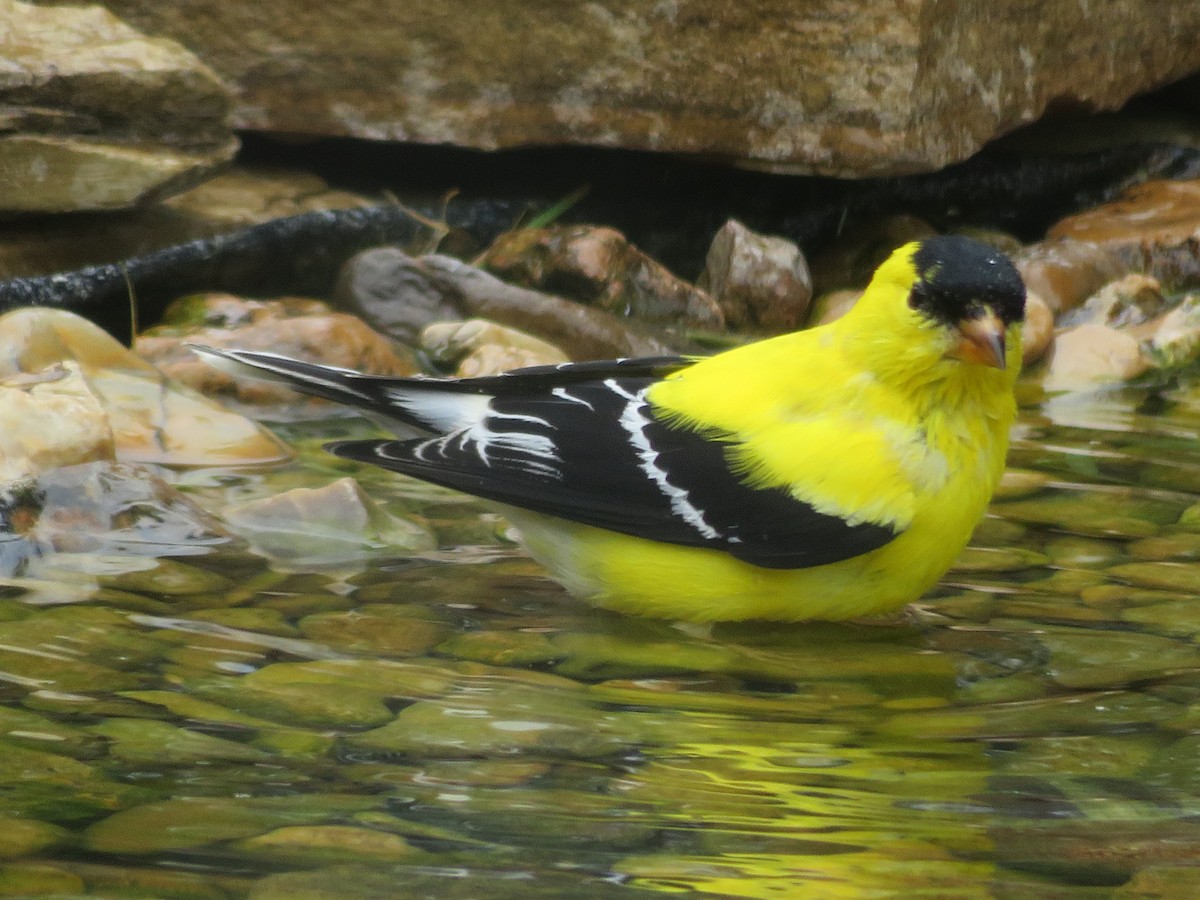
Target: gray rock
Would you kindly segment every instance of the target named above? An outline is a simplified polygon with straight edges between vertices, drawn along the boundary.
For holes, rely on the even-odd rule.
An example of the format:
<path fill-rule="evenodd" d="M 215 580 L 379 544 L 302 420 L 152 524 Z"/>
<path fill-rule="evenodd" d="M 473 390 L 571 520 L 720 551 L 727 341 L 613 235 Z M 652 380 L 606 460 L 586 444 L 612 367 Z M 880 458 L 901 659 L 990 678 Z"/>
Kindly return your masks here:
<path fill-rule="evenodd" d="M 0 179 L 5 185 L 0 210 L 37 213 L 128 208 L 148 198 L 183 190 L 232 157 L 238 145 L 225 121 L 232 97 L 218 76 L 185 48 L 171 40 L 145 37 L 100 7 L 50 7 L 0 0 L 0 17 L 6 24 L 0 35 L 0 107 Z"/>

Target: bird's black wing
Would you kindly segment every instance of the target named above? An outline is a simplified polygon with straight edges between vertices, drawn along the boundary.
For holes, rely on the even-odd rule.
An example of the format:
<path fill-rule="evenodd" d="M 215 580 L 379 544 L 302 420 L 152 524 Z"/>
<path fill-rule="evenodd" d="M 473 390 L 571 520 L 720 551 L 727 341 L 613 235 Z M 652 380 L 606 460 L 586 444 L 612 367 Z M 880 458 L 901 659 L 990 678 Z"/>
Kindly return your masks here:
<path fill-rule="evenodd" d="M 719 549 L 749 563 L 767 568 L 802 568 L 840 561 L 883 546 L 898 534 L 892 527 L 868 522 L 850 523 L 839 516 L 822 513 L 783 489 L 750 487 L 730 468 L 726 443 L 684 427 L 668 425 L 656 418 L 644 395 L 659 373 L 600 370 L 598 365 L 588 377 L 565 381 L 554 375 L 555 367 L 486 379 L 492 395 L 474 422 L 427 440 L 355 441 L 332 443 L 326 449 L 340 456 L 366 462 L 495 501 L 631 535 L 679 545 Z"/>

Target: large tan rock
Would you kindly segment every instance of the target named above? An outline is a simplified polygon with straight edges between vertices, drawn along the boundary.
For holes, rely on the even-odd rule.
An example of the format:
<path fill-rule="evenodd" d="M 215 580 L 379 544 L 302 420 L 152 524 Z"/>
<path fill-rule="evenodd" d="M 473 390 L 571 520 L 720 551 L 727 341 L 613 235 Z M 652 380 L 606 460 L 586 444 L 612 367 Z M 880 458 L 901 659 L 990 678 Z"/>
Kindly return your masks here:
<path fill-rule="evenodd" d="M 41 213 L 125 208 L 149 197 L 183 189 L 232 156 L 238 145 L 226 122 L 232 96 L 217 75 L 179 44 L 163 38 L 147 38 L 100 7 L 41 6 L 9 0 L 0 0 L 0 185 L 0 211 Z"/>
<path fill-rule="evenodd" d="M 721 155 L 824 174 L 858 175 L 929 170 L 968 156 L 993 137 L 1039 117 L 1050 103 L 1067 108 L 1113 109 L 1131 96 L 1200 70 L 1200 4 L 1175 0 L 1115 0 L 1099 5 L 1069 0 L 1011 4 L 974 0 L 807 0 L 640 2 L 633 0 L 480 3 L 461 0 L 287 0 L 266 4 L 203 0 L 181 4 L 150 0 L 105 0 L 108 7 L 147 32 L 179 39 L 240 88 L 236 122 L 243 128 L 496 148 L 535 144 L 582 144 Z"/>

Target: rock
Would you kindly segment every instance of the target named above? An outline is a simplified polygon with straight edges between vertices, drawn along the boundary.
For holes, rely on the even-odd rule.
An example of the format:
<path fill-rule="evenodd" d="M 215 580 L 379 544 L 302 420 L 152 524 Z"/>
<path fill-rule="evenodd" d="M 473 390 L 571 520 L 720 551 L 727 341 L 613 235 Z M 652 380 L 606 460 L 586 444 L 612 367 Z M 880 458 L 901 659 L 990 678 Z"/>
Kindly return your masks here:
<path fill-rule="evenodd" d="M 160 373 L 89 321 L 73 314 L 52 309 L 30 308 L 15 310 L 0 317 L 0 378 L 40 373 L 61 363 L 74 362 L 87 388 L 104 410 L 118 461 L 180 465 L 229 465 L 274 462 L 289 458 L 290 452 L 275 438 L 249 419 L 224 410 L 215 404 L 165 379 Z"/>
<path fill-rule="evenodd" d="M 335 294 L 339 306 L 357 314 L 381 331 L 403 340 L 412 340 L 419 331 L 433 322 L 478 317 L 524 331 L 560 348 L 574 360 L 663 355 L 672 351 L 656 338 L 644 337 L 616 316 L 547 294 L 510 285 L 481 270 L 453 258 L 434 254 L 414 259 L 396 248 L 379 248 L 356 255 L 343 268 Z M 359 267 L 369 267 L 381 273 L 379 278 L 363 279 L 365 290 L 356 290 Z"/>
<path fill-rule="evenodd" d="M 0 56 L 6 63 L 0 78 L 0 100 L 4 107 L 4 127 L 0 142 L 0 169 L 7 187 L 0 199 L 0 211 L 41 213 L 128 208 L 153 196 L 176 191 L 196 182 L 232 157 L 238 145 L 225 121 L 232 97 L 218 76 L 178 43 L 162 38 L 147 38 L 100 7 L 50 7 L 9 0 L 0 0 L 0 15 L 6 26 L 0 37 Z"/>
<path fill-rule="evenodd" d="M 1026 298 L 1025 311 L 1025 323 L 1022 330 L 1022 366 L 1028 366 L 1041 360 L 1049 350 L 1054 337 L 1054 317 L 1047 303 L 1036 293 L 1029 291 Z"/>
<path fill-rule="evenodd" d="M 421 333 L 421 346 L 438 365 L 454 368 L 457 377 L 475 377 L 493 375 L 514 369 L 533 366 L 552 365 L 568 362 L 569 358 L 557 347 L 523 332 L 481 319 L 474 319 L 464 322 L 434 323 Z"/>
<path fill-rule="evenodd" d="M 392 604 L 371 604 L 349 611 L 338 611 L 307 616 L 299 623 L 304 636 L 323 645 L 348 654 L 369 653 L 393 658 L 423 654 L 448 636 L 452 629 L 427 608 Z"/>
<path fill-rule="evenodd" d="M 997 10 L 971 4 L 947 10 L 927 0 L 899 12 L 892 4 L 801 7 L 779 1 L 751 11 L 718 2 L 614 9 L 582 3 L 563 7 L 546 19 L 519 5 L 483 15 L 475 4 L 349 0 L 334 13 L 318 2 L 295 3 L 288 12 L 203 0 L 182 11 L 153 0 L 107 0 L 110 8 L 148 32 L 183 40 L 238 88 L 237 127 L 274 131 L 495 148 L 574 143 L 746 159 L 796 170 L 843 176 L 932 170 L 974 154 L 986 141 L 1040 117 L 1048 105 L 1114 110 L 1135 94 L 1180 78 L 1200 67 L 1200 50 L 1188 40 L 1162 40 L 1200 31 L 1200 13 L 1190 4 L 1121 3 L 1097 17 L 1074 1 Z M 255 35 L 254 41 L 230 41 L 230 35 Z"/>
<path fill-rule="evenodd" d="M 1084 324 L 1061 332 L 1056 336 L 1053 351 L 1042 379 L 1042 386 L 1047 392 L 1086 390 L 1108 384 L 1116 384 L 1144 373 L 1152 366 L 1142 351 L 1139 341 L 1128 333 L 1099 324 Z"/>
<path fill-rule="evenodd" d="M 308 867 L 316 863 L 350 862 L 361 860 L 386 861 L 417 857 L 426 855 L 400 836 L 369 828 L 341 825 L 296 825 L 283 827 L 240 842 L 237 848 L 244 854 L 256 858 Z"/>
<path fill-rule="evenodd" d="M 103 461 L 51 470 L 32 479 L 7 485 L 0 492 L 0 532 L 9 537 L 0 547 L 0 570 L 10 571 L 25 564 L 25 560 L 53 553 L 117 554 L 126 559 L 204 553 L 219 547 L 237 547 L 239 543 L 212 515 L 158 477 L 139 467 Z M 156 592 L 188 593 L 169 572 L 149 576 Z M 204 580 L 208 590 L 228 583 L 211 573 L 204 573 L 220 581 Z M 143 560 L 126 571 L 156 566 Z M 139 589 L 128 582 L 125 589 Z M 50 557 L 41 566 L 53 564 Z"/>
<path fill-rule="evenodd" d="M 280 827 L 321 823 L 346 813 L 373 807 L 377 802 L 370 797 L 311 793 L 289 797 L 181 798 L 164 800 L 127 809 L 99 821 L 89 827 L 84 836 L 84 844 L 94 852 L 117 854 L 151 854 L 202 846 L 220 841 L 252 837 Z"/>
<path fill-rule="evenodd" d="M 1059 321 L 1059 326 L 1068 327 L 1086 323 L 1103 325 L 1114 329 L 1144 323 L 1163 312 L 1167 305 L 1158 280 L 1138 273 L 1131 273 L 1115 281 L 1108 283 L 1086 300 L 1082 306 L 1065 314 Z"/>
<path fill-rule="evenodd" d="M 1052 241 L 1061 239 L 1091 243 L 1126 267 L 1143 271 L 1157 278 L 1172 290 L 1200 285 L 1200 252 L 1196 249 L 1200 236 L 1200 179 L 1180 181 L 1158 180 L 1145 182 L 1128 189 L 1116 200 L 1063 220 L 1050 229 L 1046 237 Z"/>
<path fill-rule="evenodd" d="M 805 322 L 812 293 L 812 281 L 805 256 L 794 243 L 782 238 L 756 234 L 735 220 L 730 220 L 716 233 L 707 255 L 704 269 L 697 286 L 709 291 L 718 300 L 729 327 L 756 329 L 774 333 L 794 331 Z"/>
<path fill-rule="evenodd" d="M 723 312 L 711 295 L 682 280 L 628 242 L 622 233 L 607 227 L 572 225 L 511 231 L 499 236 L 483 257 L 482 266 L 510 283 L 547 292 L 605 310 L 615 315 L 655 323 L 678 323 L 688 327 L 719 328 L 724 325 Z"/>
<path fill-rule="evenodd" d="M 1029 292 L 1040 297 L 1055 316 L 1078 306 L 1106 284 L 1122 276 L 1129 269 L 1120 264 L 1102 249 L 1091 243 L 1074 240 L 1055 240 L 1031 245 L 1015 256 L 1013 260 Z"/>
<path fill-rule="evenodd" d="M 369 498 L 352 478 L 343 478 L 320 488 L 297 488 L 228 508 L 223 513 L 229 527 L 261 551 L 279 560 L 306 566 L 335 565 L 361 561 L 375 556 L 434 549 L 436 541 L 426 529 L 416 523 L 392 515 Z"/>
<path fill-rule="evenodd" d="M 183 298 L 168 308 L 163 323 L 138 336 L 133 349 L 170 377 L 207 395 L 227 394 L 246 404 L 282 403 L 297 400 L 298 394 L 287 386 L 231 376 L 209 364 L 183 345 L 189 342 L 224 348 L 271 351 L 313 362 L 382 375 L 411 375 L 417 371 L 413 356 L 351 314 L 335 312 L 320 300 L 297 298 L 251 300 L 215 293 Z"/>
<path fill-rule="evenodd" d="M 0 859 L 18 859 L 34 855 L 39 852 L 62 842 L 67 835 L 63 830 L 54 826 L 40 822 L 14 818 L 6 815 L 0 817 Z"/>
<path fill-rule="evenodd" d="M 338 306 L 358 314 L 380 331 L 408 344 L 416 344 L 423 330 L 433 323 L 462 319 L 462 305 L 456 297 L 434 281 L 419 267 L 419 261 L 396 247 L 378 247 L 363 251 L 350 258 L 342 268 L 334 292 Z"/>
<path fill-rule="evenodd" d="M 36 373 L 11 375 L 0 382 L 0 482 L 32 476 L 53 468 L 104 459 L 113 460 L 115 453 L 112 430 L 103 408 L 82 377 L 77 362 L 55 363 Z"/>
<path fill-rule="evenodd" d="M 1200 355 L 1200 294 L 1192 294 L 1185 297 L 1173 308 L 1157 319 L 1145 324 L 1144 331 L 1150 333 L 1143 346 L 1143 351 L 1156 367 L 1163 369 L 1178 369 L 1193 363 Z"/>
<path fill-rule="evenodd" d="M 138 719 L 114 719 L 90 727 L 92 732 L 110 741 L 109 757 L 123 763 L 144 766 L 188 766 L 210 764 L 214 762 L 270 763 L 272 756 L 248 745 L 161 722 Z"/>

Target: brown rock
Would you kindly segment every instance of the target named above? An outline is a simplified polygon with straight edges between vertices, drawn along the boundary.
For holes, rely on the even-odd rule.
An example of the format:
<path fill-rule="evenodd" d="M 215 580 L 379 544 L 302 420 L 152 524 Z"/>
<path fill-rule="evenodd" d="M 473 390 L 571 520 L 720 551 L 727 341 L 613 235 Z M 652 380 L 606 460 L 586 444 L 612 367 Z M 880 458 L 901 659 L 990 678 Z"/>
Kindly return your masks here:
<path fill-rule="evenodd" d="M 756 234 L 737 221 L 731 219 L 716 234 L 708 252 L 704 271 L 697 285 L 715 295 L 730 327 L 760 329 L 773 333 L 792 331 L 800 327 L 806 318 L 812 294 L 812 281 L 803 252 L 792 242 L 781 238 Z"/>
<path fill-rule="evenodd" d="M 1175 0 L 1119 0 L 1097 10 L 1072 0 L 1035 4 L 851 3 L 769 0 L 749 6 L 711 0 L 649 4 L 562 3 L 550 8 L 520 3 L 484 5 L 463 0 L 347 0 L 335 6 L 313 0 L 261 4 L 198 0 L 183 5 L 152 0 L 107 0 L 107 6 L 150 33 L 170 35 L 193 49 L 238 87 L 237 125 L 242 128 L 492 148 L 571 143 L 736 157 L 823 174 L 854 175 L 931 170 L 972 155 L 985 141 L 1039 117 L 1049 104 L 1096 109 L 1118 108 L 1132 95 L 1188 75 L 1200 66 L 1200 6 Z"/>
<path fill-rule="evenodd" d="M 1054 240 L 1032 245 L 1014 257 L 1013 261 L 1029 291 L 1038 294 L 1056 316 L 1080 305 L 1104 285 L 1124 274 L 1128 270 L 1099 247 L 1091 243 L 1073 240 Z"/>
<path fill-rule="evenodd" d="M 1200 286 L 1200 180 L 1182 181 L 1157 180 L 1144 183 L 1129 189 L 1117 200 L 1063 220 L 1050 229 L 1047 238 L 1089 242 L 1116 259 L 1126 269 L 1135 269 L 1152 275 L 1171 288 Z"/>
<path fill-rule="evenodd" d="M 482 266 L 510 282 L 596 306 L 618 316 L 629 317 L 653 323 L 668 323 L 705 328 L 721 328 L 725 318 L 715 300 L 707 293 L 673 275 L 667 269 L 630 244 L 621 233 L 612 228 L 591 226 L 557 226 L 543 229 L 524 229 L 500 235 L 483 257 Z"/>
<path fill-rule="evenodd" d="M 336 312 L 321 301 L 299 298 L 272 300 L 247 300 L 224 294 L 205 294 L 179 300 L 167 309 L 163 323 L 138 336 L 133 348 L 167 375 L 205 394 L 229 394 L 244 403 L 279 403 L 296 401 L 297 393 L 281 385 L 231 377 L 204 362 L 184 346 L 187 341 L 216 347 L 271 351 L 313 362 L 382 375 L 412 375 L 418 370 L 411 355 L 352 315 Z"/>
<path fill-rule="evenodd" d="M 1029 292 L 1026 299 L 1025 314 L 1025 321 L 1022 331 L 1022 365 L 1028 366 L 1040 360 L 1048 349 L 1054 336 L 1054 317 L 1044 300 L 1035 293 Z"/>
<path fill-rule="evenodd" d="M 177 191 L 195 182 L 232 157 L 238 145 L 225 121 L 231 101 L 229 90 L 214 73 L 178 43 L 144 36 L 99 7 L 46 7 L 9 0 L 0 0 L 0 59 L 6 61 L 0 75 L 0 132 L 0 176 L 6 187 L 0 199 L 0 210 L 38 213 L 127 208 L 151 196 Z"/>
<path fill-rule="evenodd" d="M 413 257 L 396 247 L 377 247 L 360 252 L 346 261 L 341 270 L 334 291 L 336 305 L 362 317 L 378 330 L 406 343 L 416 344 L 424 328 L 436 322 L 454 321 L 463 318 L 464 312 L 459 299 L 432 280 Z"/>

